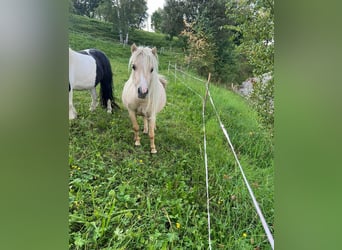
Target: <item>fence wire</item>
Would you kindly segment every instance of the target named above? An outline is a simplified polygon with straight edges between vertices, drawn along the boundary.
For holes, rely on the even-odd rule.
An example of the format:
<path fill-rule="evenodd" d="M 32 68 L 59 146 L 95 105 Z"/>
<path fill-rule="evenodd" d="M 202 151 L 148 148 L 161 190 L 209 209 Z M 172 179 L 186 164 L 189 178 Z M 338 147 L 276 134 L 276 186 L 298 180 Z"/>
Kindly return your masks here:
<path fill-rule="evenodd" d="M 239 160 L 236 153 L 227 131 L 224 126 L 218 113 L 209 89 L 210 73 L 209 72 L 208 81 L 206 82 L 179 69 L 177 69 L 177 65 L 174 66 L 169 63 L 168 70 L 169 74 L 172 67 L 174 71 L 175 82 L 178 78 L 183 85 L 202 99 L 203 103 L 202 115 L 204 136 L 204 155 L 206 178 L 206 184 L 207 204 L 208 226 L 208 235 L 209 249 L 211 249 L 210 216 L 210 203 L 209 194 L 208 171 L 208 165 L 206 149 L 206 141 L 205 118 L 205 112 L 207 97 L 208 97 L 216 115 L 218 121 L 223 133 L 227 140 L 236 162 L 239 167 L 241 173 L 245 184 L 251 197 L 254 206 L 261 222 L 267 237 L 272 249 L 274 249 L 274 241 L 273 236 L 270 230 L 261 210 L 247 179 L 243 169 Z M 205 84 L 206 90 L 204 98 L 197 92 L 189 86 L 177 76 L 177 72 L 192 78 Z"/>

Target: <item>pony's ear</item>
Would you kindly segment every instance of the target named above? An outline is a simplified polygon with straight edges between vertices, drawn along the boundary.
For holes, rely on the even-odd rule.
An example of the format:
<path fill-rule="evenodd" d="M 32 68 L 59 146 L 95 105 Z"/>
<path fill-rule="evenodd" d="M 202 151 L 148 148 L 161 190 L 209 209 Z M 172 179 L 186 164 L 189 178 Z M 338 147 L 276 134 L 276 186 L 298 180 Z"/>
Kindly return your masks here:
<path fill-rule="evenodd" d="M 152 50 L 153 55 L 157 56 L 157 48 L 155 47 L 153 47 Z"/>
<path fill-rule="evenodd" d="M 135 43 L 133 43 L 131 47 L 131 53 L 132 53 L 137 50 L 137 47 Z"/>

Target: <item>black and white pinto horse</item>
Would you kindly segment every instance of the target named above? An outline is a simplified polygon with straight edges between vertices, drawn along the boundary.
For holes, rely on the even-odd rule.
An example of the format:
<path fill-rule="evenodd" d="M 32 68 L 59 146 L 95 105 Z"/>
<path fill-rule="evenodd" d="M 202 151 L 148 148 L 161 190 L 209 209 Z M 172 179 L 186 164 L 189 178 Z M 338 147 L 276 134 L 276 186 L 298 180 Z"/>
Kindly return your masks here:
<path fill-rule="evenodd" d="M 98 104 L 97 101 L 96 86 L 100 81 L 100 97 L 102 106 L 107 109 L 107 113 L 112 113 L 112 109 L 115 107 L 120 107 L 114 102 L 113 89 L 113 76 L 110 61 L 103 52 L 97 49 L 88 49 L 77 52 L 69 48 L 69 120 L 74 119 L 78 116 L 73 104 L 73 90 L 90 90 L 92 100 L 89 111 L 94 111 Z"/>

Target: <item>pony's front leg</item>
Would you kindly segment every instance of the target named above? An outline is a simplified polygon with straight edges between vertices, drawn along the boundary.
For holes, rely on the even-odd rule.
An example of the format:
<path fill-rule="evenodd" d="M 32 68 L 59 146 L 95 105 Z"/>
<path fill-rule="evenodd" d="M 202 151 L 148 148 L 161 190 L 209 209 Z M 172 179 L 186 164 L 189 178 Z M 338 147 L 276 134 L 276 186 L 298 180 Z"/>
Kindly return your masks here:
<path fill-rule="evenodd" d="M 136 146 L 140 146 L 141 145 L 140 143 L 139 130 L 139 126 L 137 122 L 136 113 L 134 111 L 130 111 L 129 109 L 129 116 L 131 120 L 134 132 L 134 138 L 135 144 Z"/>
<path fill-rule="evenodd" d="M 89 110 L 92 111 L 94 111 L 96 108 L 98 104 L 97 103 L 97 98 L 96 89 L 94 88 L 89 90 L 91 91 L 90 92 L 92 100 Z"/>
<path fill-rule="evenodd" d="M 156 118 L 152 116 L 153 117 L 150 117 L 148 125 L 149 125 L 149 133 L 150 143 L 151 153 L 153 154 L 157 153 L 157 152 L 154 141 L 155 132 L 154 134 L 155 126 Z"/>
<path fill-rule="evenodd" d="M 72 89 L 70 90 L 69 91 L 69 120 L 72 120 L 76 118 L 77 117 L 77 113 L 73 105 L 73 93 Z"/>

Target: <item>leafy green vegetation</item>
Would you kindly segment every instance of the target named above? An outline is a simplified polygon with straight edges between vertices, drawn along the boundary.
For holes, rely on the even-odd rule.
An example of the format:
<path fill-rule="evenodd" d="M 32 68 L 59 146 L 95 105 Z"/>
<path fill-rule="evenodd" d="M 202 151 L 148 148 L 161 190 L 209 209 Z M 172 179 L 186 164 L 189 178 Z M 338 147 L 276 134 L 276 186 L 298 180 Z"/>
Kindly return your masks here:
<path fill-rule="evenodd" d="M 246 56 L 249 63 L 253 68 L 253 72 L 259 79 L 254 85 L 252 94 L 249 99 L 250 103 L 258 112 L 263 119 L 263 122 L 273 131 L 274 117 L 274 59 L 274 0 L 262 0 L 252 4 L 248 1 L 234 2 L 236 1 L 229 1 L 226 6 L 227 8 L 226 12 L 230 19 L 235 21 L 233 25 L 228 25 L 227 28 L 233 31 L 236 31 L 235 36 L 236 35 L 235 39 L 239 41 L 239 46 L 236 47 L 236 51 L 241 54 Z M 269 75 L 268 80 L 263 79 L 268 78 L 264 75 Z"/>
<path fill-rule="evenodd" d="M 142 146 L 134 147 L 133 133 L 127 111 L 123 109 L 117 110 L 111 116 L 99 107 L 94 113 L 87 110 L 91 101 L 90 94 L 86 91 L 74 92 L 74 104 L 78 112 L 78 119 L 70 121 L 69 152 L 70 180 L 69 189 L 69 203 L 70 249 L 208 249 L 208 239 L 204 161 L 203 150 L 202 100 L 187 88 L 184 83 L 203 96 L 206 88 L 203 83 L 186 76 L 179 75 L 175 79 L 173 71 L 168 72 L 168 62 L 179 64 L 184 59 L 184 55 L 165 49 L 159 56 L 161 73 L 168 79 L 166 108 L 157 116 L 156 145 L 159 152 L 155 155 L 149 154 L 149 137 L 142 135 Z M 266 237 L 240 173 L 219 126 L 214 111 L 208 101 L 207 106 L 206 121 L 211 221 L 211 235 L 213 249 L 271 249 Z M 273 145 L 272 137 L 263 126 L 257 113 L 251 109 L 241 97 L 212 83 L 210 90 L 222 121 L 230 134 L 232 142 L 265 217 L 273 232 L 273 224 L 274 220 Z M 81 17 L 71 16 L 69 43 L 74 50 L 95 47 L 102 50 L 110 58 L 114 75 L 114 84 L 116 101 L 122 108 L 121 95 L 125 81 L 129 78 L 128 63 L 130 55 L 130 47 L 119 44 L 115 38 L 111 36 L 109 24 Z M 141 32 L 137 44 L 151 45 L 150 41 L 157 41 L 161 35 Z M 138 119 L 141 126 L 143 119 Z M 167 47 L 154 44 L 158 47 Z"/>

